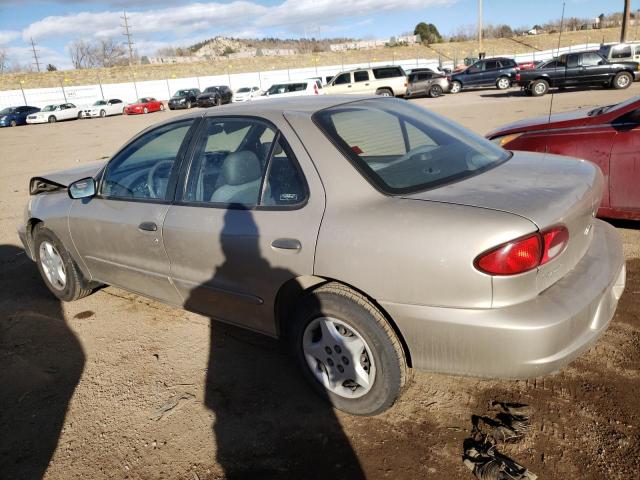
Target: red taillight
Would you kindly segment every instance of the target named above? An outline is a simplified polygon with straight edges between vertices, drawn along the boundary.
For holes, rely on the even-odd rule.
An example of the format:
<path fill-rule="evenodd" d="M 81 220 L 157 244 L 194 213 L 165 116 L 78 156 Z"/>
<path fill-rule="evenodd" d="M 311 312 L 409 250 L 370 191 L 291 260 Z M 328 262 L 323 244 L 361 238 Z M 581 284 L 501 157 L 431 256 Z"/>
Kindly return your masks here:
<path fill-rule="evenodd" d="M 478 269 L 491 275 L 512 275 L 522 273 L 534 269 L 539 265 L 542 254 L 541 238 L 539 234 L 535 234 L 527 237 L 509 242 L 493 249 L 483 254 L 476 259 L 475 264 Z"/>
<path fill-rule="evenodd" d="M 552 260 L 562 253 L 568 244 L 569 236 L 568 230 L 563 226 L 557 226 L 547 230 L 505 243 L 486 252 L 477 257 L 474 264 L 477 269 L 490 275 L 513 275 L 523 273 L 534 269 Z"/>
<path fill-rule="evenodd" d="M 540 263 L 541 266 L 553 259 L 562 253 L 568 244 L 569 234 L 567 229 L 562 226 L 549 229 L 543 232 L 542 233 L 544 244 L 543 254 Z"/>
<path fill-rule="evenodd" d="M 515 77 L 516 81 L 520 81 L 521 77 L 520 73 L 516 73 Z"/>

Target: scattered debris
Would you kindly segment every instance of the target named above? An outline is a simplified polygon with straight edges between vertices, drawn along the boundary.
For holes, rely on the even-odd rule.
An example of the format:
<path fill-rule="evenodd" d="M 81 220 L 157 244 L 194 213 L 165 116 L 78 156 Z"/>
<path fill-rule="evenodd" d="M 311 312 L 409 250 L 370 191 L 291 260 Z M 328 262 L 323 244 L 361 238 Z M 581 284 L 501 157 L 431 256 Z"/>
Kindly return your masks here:
<path fill-rule="evenodd" d="M 181 401 L 192 401 L 196 396 L 188 392 L 184 392 L 184 393 L 172 396 L 168 401 L 159 408 L 151 418 L 152 420 L 159 421 L 172 410 L 178 406 Z"/>
<path fill-rule="evenodd" d="M 466 439 L 463 446 L 463 462 L 479 480 L 535 480 L 537 476 L 521 465 L 497 450 L 497 445 L 503 443 L 514 443 L 520 441 L 531 429 L 530 417 L 531 409 L 526 405 L 501 402 L 492 402 L 492 406 L 500 409 L 495 418 L 473 415 L 472 420 L 473 427 L 470 438 Z"/>

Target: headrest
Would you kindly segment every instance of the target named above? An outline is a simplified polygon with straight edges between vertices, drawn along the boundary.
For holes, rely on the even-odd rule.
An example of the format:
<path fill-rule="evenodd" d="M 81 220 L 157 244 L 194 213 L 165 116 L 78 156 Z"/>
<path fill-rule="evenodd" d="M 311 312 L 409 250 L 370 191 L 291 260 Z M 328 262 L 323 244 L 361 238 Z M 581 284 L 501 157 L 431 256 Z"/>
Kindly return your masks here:
<path fill-rule="evenodd" d="M 244 150 L 242 151 L 230 153 L 225 159 L 223 166 L 222 173 L 226 185 L 239 185 L 251 182 L 260 178 L 262 174 L 260 162 L 254 152 Z"/>

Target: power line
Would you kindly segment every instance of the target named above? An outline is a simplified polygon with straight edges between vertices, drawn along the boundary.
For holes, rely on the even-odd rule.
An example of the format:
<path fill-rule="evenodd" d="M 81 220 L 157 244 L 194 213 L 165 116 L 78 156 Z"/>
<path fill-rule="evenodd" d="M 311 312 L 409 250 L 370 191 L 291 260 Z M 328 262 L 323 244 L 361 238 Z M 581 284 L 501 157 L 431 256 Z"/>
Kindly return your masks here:
<path fill-rule="evenodd" d="M 35 47 L 35 43 L 33 39 L 34 38 L 30 38 L 30 43 L 31 43 L 34 60 L 34 62 L 37 68 L 37 71 L 40 72 L 40 64 L 37 53 L 38 51 Z"/>
<path fill-rule="evenodd" d="M 125 30 L 123 34 L 127 39 L 128 48 L 129 54 L 129 66 L 133 65 L 133 47 L 134 43 L 132 40 L 132 34 L 130 30 L 129 18 L 124 10 L 122 18 L 125 24 L 120 26 Z"/>

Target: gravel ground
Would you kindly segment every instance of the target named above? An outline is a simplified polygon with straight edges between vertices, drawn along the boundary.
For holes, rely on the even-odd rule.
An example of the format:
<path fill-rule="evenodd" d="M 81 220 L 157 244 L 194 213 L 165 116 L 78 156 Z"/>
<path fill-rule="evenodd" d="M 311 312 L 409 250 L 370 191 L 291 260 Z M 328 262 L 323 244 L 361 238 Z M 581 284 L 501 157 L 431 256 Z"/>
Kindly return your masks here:
<path fill-rule="evenodd" d="M 76 303 L 60 304 L 45 289 L 33 264 L 25 257 L 15 231 L 28 195 L 27 186 L 30 176 L 109 156 L 117 147 L 142 128 L 176 113 L 169 112 L 133 117 L 115 117 L 0 130 L 2 173 L 0 180 L 0 479 L 121 479 L 314 478 L 473 479 L 461 460 L 462 442 L 470 435 L 472 415 L 495 414 L 490 405 L 493 400 L 527 403 L 533 407 L 532 429 L 522 442 L 505 447 L 502 451 L 546 479 L 639 479 L 640 459 L 640 230 L 635 223 L 616 223 L 623 237 L 628 269 L 627 287 L 610 328 L 592 349 L 558 374 L 527 381 L 482 380 L 415 372 L 411 385 L 395 408 L 375 418 L 354 418 L 331 409 L 311 393 L 277 342 L 113 288 L 106 288 Z M 551 97 L 525 98 L 515 91 L 486 90 L 415 101 L 482 134 L 505 122 L 548 113 Z M 562 92 L 554 97 L 554 111 L 614 103 L 640 92 L 640 83 L 626 91 L 594 90 Z"/>

